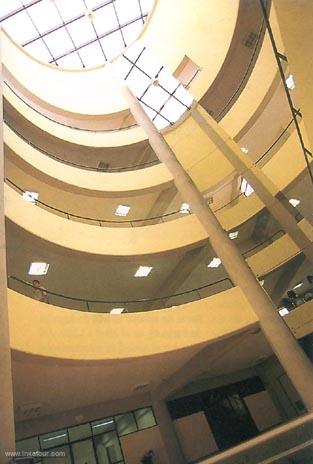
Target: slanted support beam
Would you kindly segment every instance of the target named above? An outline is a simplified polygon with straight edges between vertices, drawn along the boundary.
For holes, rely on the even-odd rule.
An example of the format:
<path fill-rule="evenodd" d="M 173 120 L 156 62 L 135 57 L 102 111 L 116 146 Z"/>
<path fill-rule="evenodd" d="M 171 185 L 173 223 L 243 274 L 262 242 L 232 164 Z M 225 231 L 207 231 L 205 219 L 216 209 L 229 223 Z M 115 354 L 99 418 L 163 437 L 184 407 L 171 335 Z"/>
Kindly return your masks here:
<path fill-rule="evenodd" d="M 264 290 L 236 246 L 229 238 L 227 233 L 223 228 L 199 191 L 191 178 L 179 162 L 175 154 L 149 118 L 137 99 L 128 88 L 124 82 L 120 81 L 120 89 L 137 123 L 145 132 L 153 149 L 160 161 L 164 163 L 171 173 L 175 184 L 182 197 L 189 203 L 207 234 L 213 248 L 222 261 L 227 272 L 232 281 L 240 288 L 258 317 L 264 334 L 308 410 L 313 409 L 313 369 L 311 363 L 278 313 L 277 309 L 268 295 Z"/>

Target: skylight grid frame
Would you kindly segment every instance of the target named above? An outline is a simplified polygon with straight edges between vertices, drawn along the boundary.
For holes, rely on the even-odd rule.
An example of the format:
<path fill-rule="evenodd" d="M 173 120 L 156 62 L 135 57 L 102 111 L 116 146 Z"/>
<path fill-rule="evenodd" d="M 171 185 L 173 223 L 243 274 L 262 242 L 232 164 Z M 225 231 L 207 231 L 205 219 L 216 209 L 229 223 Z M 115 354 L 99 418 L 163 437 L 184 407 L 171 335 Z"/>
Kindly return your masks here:
<path fill-rule="evenodd" d="M 169 125 L 174 125 L 184 112 L 191 109 L 192 97 L 190 94 L 191 104 L 189 105 L 180 99 L 176 94 L 179 89 L 183 89 L 183 91 L 188 93 L 184 86 L 171 75 L 167 73 L 163 65 L 161 65 L 153 72 L 148 72 L 139 62 L 141 58 L 147 50 L 145 46 L 142 46 L 138 51 L 133 58 L 128 56 L 129 50 L 123 53 L 123 58 L 131 65 L 123 77 L 126 83 L 130 79 L 132 74 L 135 69 L 141 73 L 149 82 L 141 93 L 134 92 L 141 104 L 150 110 L 154 114 L 149 116 L 153 122 L 157 125 L 157 118 L 160 118 L 167 123 L 166 126 L 158 128 L 164 128 Z M 152 104 L 144 99 L 147 93 L 154 85 L 168 95 L 159 108 L 155 108 Z M 163 112 L 164 108 L 170 103 L 173 98 L 185 111 L 179 111 L 179 116 L 174 120 L 170 120 Z M 163 70 L 175 82 L 175 86 L 170 90 L 162 83 L 159 79 L 161 76 Z"/>
<path fill-rule="evenodd" d="M 46 61 L 59 67 L 59 61 L 73 54 L 72 62 L 78 59 L 81 66 L 86 68 L 86 53 L 92 54 L 91 60 L 97 56 L 98 52 L 96 48 L 86 50 L 90 46 L 97 43 L 99 47 L 99 53 L 104 57 L 102 62 L 90 64 L 93 66 L 107 61 L 110 53 L 110 43 L 108 43 L 106 48 L 101 41 L 112 34 L 120 32 L 121 40 L 120 44 L 117 38 L 112 36 L 111 44 L 116 51 L 115 56 L 122 52 L 124 48 L 130 44 L 135 38 L 137 28 L 135 27 L 130 29 L 127 27 L 137 23 L 144 24 L 150 12 L 150 5 L 146 5 L 145 10 L 141 0 L 134 0 L 133 2 L 136 7 L 133 11 L 137 14 L 132 18 L 132 14 L 126 13 L 126 15 L 121 13 L 123 4 L 118 4 L 119 0 L 106 0 L 91 8 L 90 9 L 94 13 L 111 5 L 116 19 L 116 26 L 109 30 L 100 31 L 96 29 L 93 19 L 89 19 L 94 35 L 86 36 L 86 41 L 78 45 L 72 35 L 68 26 L 76 22 L 84 20 L 89 9 L 88 5 L 88 1 L 81 0 L 76 13 L 80 11 L 82 5 L 84 5 L 82 12 L 72 17 L 64 17 L 56 2 L 50 4 L 54 9 L 55 7 L 61 22 L 48 30 L 42 31 L 33 20 L 30 9 L 35 6 L 43 3 L 49 0 L 35 0 L 31 1 L 26 4 L 20 0 L 21 6 L 6 14 L 0 18 L 0 22 L 5 30 L 5 25 L 6 21 L 17 15 L 27 13 L 30 26 L 28 26 L 30 36 L 33 28 L 37 34 L 25 41 L 20 41 L 21 46 L 27 48 L 31 45 L 42 43 L 42 46 L 36 46 L 36 53 L 32 53 L 41 60 L 43 55 L 46 55 Z M 46 41 L 45 38 L 61 30 L 65 31 L 68 37 L 67 45 L 68 49 L 63 53 L 56 54 Z M 120 14 L 125 19 L 130 16 L 131 19 L 127 21 L 121 21 Z M 85 59 L 81 56 L 80 51 L 85 48 Z M 21 21 L 26 23 L 25 19 L 21 17 Z M 69 40 L 73 46 L 69 48 Z M 115 58 L 111 52 L 111 58 Z M 62 37 L 58 39 L 62 42 Z M 91 61 L 87 59 L 87 63 Z"/>

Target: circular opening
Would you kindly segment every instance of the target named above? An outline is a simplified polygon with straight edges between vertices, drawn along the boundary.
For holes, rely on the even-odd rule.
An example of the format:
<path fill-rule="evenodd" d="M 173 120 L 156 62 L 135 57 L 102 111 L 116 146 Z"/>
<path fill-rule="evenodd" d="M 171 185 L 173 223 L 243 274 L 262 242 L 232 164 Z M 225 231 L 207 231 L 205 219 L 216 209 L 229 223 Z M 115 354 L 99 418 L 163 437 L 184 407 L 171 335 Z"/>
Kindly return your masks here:
<path fill-rule="evenodd" d="M 153 6 L 153 0 L 23 0 L 12 0 L 5 2 L 0 2 L 0 23 L 4 30 L 19 44 L 32 55 L 42 61 L 67 69 L 80 68 L 87 68 L 97 66 L 117 56 L 138 37 Z"/>

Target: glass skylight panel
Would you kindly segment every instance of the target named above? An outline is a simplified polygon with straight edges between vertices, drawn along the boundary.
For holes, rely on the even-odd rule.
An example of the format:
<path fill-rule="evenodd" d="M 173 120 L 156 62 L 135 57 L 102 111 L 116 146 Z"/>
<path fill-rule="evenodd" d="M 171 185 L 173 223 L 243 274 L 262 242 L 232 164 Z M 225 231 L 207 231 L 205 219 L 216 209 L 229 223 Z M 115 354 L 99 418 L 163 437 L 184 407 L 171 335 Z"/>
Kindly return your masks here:
<path fill-rule="evenodd" d="M 64 58 L 74 52 L 79 53 L 80 48 L 95 42 L 103 41 L 102 45 L 105 50 L 105 53 L 100 45 L 101 54 L 93 53 L 92 60 L 86 55 L 86 63 L 79 58 L 79 67 L 93 66 L 103 64 L 107 59 L 111 59 L 121 54 L 124 48 L 132 43 L 138 36 L 154 2 L 138 0 L 40 0 L 35 1 L 3 0 L 0 3 L 0 24 L 12 37 L 17 42 L 39 59 L 64 67 L 77 67 L 78 63 L 76 56 L 66 59 Z M 46 44 L 51 50 L 51 54 L 47 49 Z M 94 62 L 97 55 L 98 62 Z"/>
<path fill-rule="evenodd" d="M 60 57 L 73 50 L 74 47 L 71 41 L 70 37 L 64 28 L 62 28 L 47 35 L 44 40 L 52 54 L 56 58 Z"/>
<path fill-rule="evenodd" d="M 20 0 L 3 0 L 1 1 L 0 12 L 0 18 L 1 18 L 10 13 L 20 8 L 21 8 L 21 4 Z"/>
<path fill-rule="evenodd" d="M 65 68 L 80 68 L 82 63 L 77 52 L 74 52 L 70 54 L 65 56 L 62 58 L 58 59 L 58 65 Z M 81 52 L 82 51 L 78 52 L 81 53 Z"/>
<path fill-rule="evenodd" d="M 92 26 L 92 23 L 84 17 L 67 25 L 67 29 L 71 36 L 76 46 L 78 47 L 87 43 L 93 38 L 96 39 L 96 34 Z"/>
<path fill-rule="evenodd" d="M 71 1 L 65 0 L 59 1 L 55 0 L 57 1 L 55 3 L 64 21 L 66 22 L 73 19 L 84 15 L 86 10 L 86 8 L 83 0 L 69 0 Z M 98 5 L 101 2 L 97 1 Z"/>
<path fill-rule="evenodd" d="M 99 42 L 93 42 L 93 43 L 84 47 L 79 50 L 79 53 L 85 65 L 85 66 L 90 67 L 96 66 L 100 63 L 98 62 L 103 59 L 103 55 Z"/>
<path fill-rule="evenodd" d="M 50 0 L 46 0 L 37 3 L 34 5 L 29 7 L 27 11 L 37 28 L 40 33 L 44 33 L 57 27 L 62 24 L 62 19 L 59 14 L 57 9 L 56 9 L 54 4 Z"/>
<path fill-rule="evenodd" d="M 21 44 L 22 44 L 32 39 L 38 35 L 37 31 L 25 11 L 23 11 L 9 18 L 1 23 L 6 32 L 14 38 L 14 40 Z"/>
<path fill-rule="evenodd" d="M 128 45 L 132 43 L 139 35 L 142 29 L 142 23 L 141 21 L 137 21 L 135 22 L 130 24 L 124 27 L 123 28 L 123 35 L 125 40 Z"/>
<path fill-rule="evenodd" d="M 117 55 L 118 55 L 120 51 L 124 48 L 124 44 L 122 38 L 122 37 L 119 31 L 111 33 L 100 40 L 102 46 L 104 51 L 107 58 L 107 59 L 111 59 Z"/>
<path fill-rule="evenodd" d="M 169 73 L 164 68 L 154 55 L 145 47 L 136 42 L 132 47 L 128 48 L 120 60 L 120 72 L 130 89 L 142 104 L 145 110 L 158 129 L 162 129 L 175 123 L 186 111 L 190 109 L 193 101 L 192 95 Z"/>
<path fill-rule="evenodd" d="M 43 40 L 37 40 L 34 42 L 30 43 L 27 47 L 27 51 L 34 56 L 40 60 L 46 61 L 49 62 L 53 57 L 49 51 L 48 47 L 45 44 Z"/>
<path fill-rule="evenodd" d="M 116 11 L 118 15 L 120 24 L 122 25 L 132 20 L 135 16 L 137 14 L 138 18 L 141 14 L 140 10 L 139 1 L 137 0 L 115 0 L 114 4 L 115 6 Z"/>
<path fill-rule="evenodd" d="M 94 18 L 93 23 L 97 32 L 98 36 L 102 36 L 105 34 L 118 28 L 118 24 L 116 16 L 112 4 L 108 4 L 108 5 L 102 8 L 95 11 L 94 14 Z"/>

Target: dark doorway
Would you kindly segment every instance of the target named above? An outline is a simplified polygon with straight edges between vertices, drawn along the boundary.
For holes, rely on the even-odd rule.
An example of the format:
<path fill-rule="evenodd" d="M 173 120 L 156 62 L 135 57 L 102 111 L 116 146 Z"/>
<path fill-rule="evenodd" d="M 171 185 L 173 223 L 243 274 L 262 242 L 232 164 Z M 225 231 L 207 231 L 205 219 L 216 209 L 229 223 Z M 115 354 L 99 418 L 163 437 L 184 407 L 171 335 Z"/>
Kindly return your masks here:
<path fill-rule="evenodd" d="M 204 412 L 214 435 L 217 444 L 220 449 L 227 449 L 253 437 L 259 433 L 254 422 L 242 398 L 236 393 L 227 396 L 214 391 L 213 395 L 206 395 L 203 398 Z"/>

